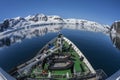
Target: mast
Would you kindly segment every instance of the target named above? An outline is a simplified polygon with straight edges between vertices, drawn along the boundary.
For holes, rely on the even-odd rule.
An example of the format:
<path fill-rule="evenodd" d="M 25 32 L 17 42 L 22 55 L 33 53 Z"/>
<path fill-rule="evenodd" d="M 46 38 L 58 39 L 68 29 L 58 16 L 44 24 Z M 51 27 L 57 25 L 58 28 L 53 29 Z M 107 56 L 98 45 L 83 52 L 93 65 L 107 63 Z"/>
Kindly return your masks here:
<path fill-rule="evenodd" d="M 57 46 L 61 48 L 59 49 L 61 53 L 62 51 L 62 42 L 63 38 L 62 34 L 59 33 L 58 35 L 57 42 Z"/>

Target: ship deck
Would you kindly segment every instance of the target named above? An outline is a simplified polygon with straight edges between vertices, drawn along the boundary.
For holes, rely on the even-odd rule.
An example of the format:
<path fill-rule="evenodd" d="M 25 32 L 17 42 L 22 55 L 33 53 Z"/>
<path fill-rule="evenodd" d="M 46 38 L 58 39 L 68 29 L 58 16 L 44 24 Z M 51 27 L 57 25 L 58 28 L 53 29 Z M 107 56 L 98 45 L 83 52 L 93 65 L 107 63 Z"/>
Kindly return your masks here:
<path fill-rule="evenodd" d="M 99 80 L 99 78 L 102 78 L 102 72 L 101 70 L 96 72 L 92 67 L 86 58 L 83 54 L 71 41 L 64 37 L 61 40 L 57 38 L 54 39 L 49 42 L 41 49 L 35 57 L 23 64 L 17 67 L 18 68 L 17 73 L 13 76 L 15 77 L 19 80 L 52 80 Z M 62 47 L 61 46 L 57 41 L 61 41 Z"/>
<path fill-rule="evenodd" d="M 58 70 L 50 71 L 48 68 L 48 64 L 45 64 L 44 71 L 41 67 L 41 65 L 38 65 L 33 68 L 32 69 L 30 74 L 29 74 L 31 78 L 38 78 L 36 79 L 51 77 L 49 76 L 50 74 L 52 78 L 53 77 L 57 79 L 61 78 L 60 79 L 62 78 L 62 80 L 66 80 L 66 77 L 73 78 L 71 77 L 76 76 L 74 75 L 72 74 L 74 73 L 71 73 L 70 69 L 64 70 Z M 77 73 L 76 75 L 79 74 L 79 75 L 83 76 L 89 73 L 90 73 L 89 69 L 84 62 L 80 60 L 80 57 L 77 53 L 72 47 L 71 49 L 66 51 L 62 51 L 62 54 L 66 54 L 66 53 L 71 55 L 70 58 L 70 60 L 72 60 L 74 64 L 74 72 Z M 69 46 L 69 45 L 65 40 L 64 44 L 64 48 L 68 48 Z M 58 54 L 57 53 L 59 54 L 57 51 L 54 53 Z M 65 64 L 60 64 L 63 65 Z"/>

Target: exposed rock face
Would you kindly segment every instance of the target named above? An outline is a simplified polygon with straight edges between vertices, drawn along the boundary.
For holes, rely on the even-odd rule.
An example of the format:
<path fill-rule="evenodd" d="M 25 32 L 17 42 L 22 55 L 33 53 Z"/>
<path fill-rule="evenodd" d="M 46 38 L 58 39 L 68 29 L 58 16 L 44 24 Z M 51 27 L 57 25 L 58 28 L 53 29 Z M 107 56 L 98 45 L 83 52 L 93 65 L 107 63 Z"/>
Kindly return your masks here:
<path fill-rule="evenodd" d="M 0 32 L 1 32 L 8 28 L 9 26 L 9 20 L 5 20 L 4 22 L 0 24 Z"/>
<path fill-rule="evenodd" d="M 113 43 L 116 48 L 120 49 L 120 21 L 117 21 L 113 23 L 110 29 L 111 33 L 110 31 L 110 37 Z"/>
<path fill-rule="evenodd" d="M 38 21 L 47 21 L 48 19 L 46 15 L 42 14 L 37 14 L 33 16 L 29 16 L 25 18 L 31 21 L 37 22 Z"/>
<path fill-rule="evenodd" d="M 22 23 L 27 21 L 25 19 L 21 17 L 16 17 L 18 18 L 10 19 L 9 18 L 10 27 L 13 27 L 19 23 Z"/>
<path fill-rule="evenodd" d="M 110 31 L 114 31 L 120 34 L 120 21 L 117 21 L 113 23 L 111 27 Z"/>

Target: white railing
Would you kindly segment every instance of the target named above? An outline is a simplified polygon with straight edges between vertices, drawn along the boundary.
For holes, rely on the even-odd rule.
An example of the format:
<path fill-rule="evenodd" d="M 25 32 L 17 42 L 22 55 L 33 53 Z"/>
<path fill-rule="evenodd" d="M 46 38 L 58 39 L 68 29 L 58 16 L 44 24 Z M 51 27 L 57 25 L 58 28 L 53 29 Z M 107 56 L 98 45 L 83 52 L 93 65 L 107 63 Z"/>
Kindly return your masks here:
<path fill-rule="evenodd" d="M 50 73 L 51 72 L 43 74 L 38 72 L 39 73 L 35 73 L 35 76 L 38 76 L 43 79 L 48 78 L 61 79 L 65 78 L 68 79 L 75 77 L 83 78 L 87 77 L 85 78 L 91 77 L 89 78 L 94 77 L 95 79 L 97 75 L 92 73 L 90 74 L 86 74 L 86 72 L 81 72 L 83 73 L 79 72 L 71 74 L 66 73 L 62 74 L 58 74 Z M 94 75 L 94 76 L 93 77 L 93 75 Z M 32 78 L 32 77 L 31 76 L 31 78 Z M 98 80 L 98 79 L 97 78 L 97 80 Z"/>
<path fill-rule="evenodd" d="M 32 59 L 30 60 L 33 62 L 29 63 L 31 62 L 26 62 L 30 64 L 25 65 L 27 64 L 23 64 L 17 68 L 21 68 L 17 71 L 20 72 L 26 69 L 27 70 L 29 70 L 32 66 L 41 61 L 43 61 L 43 59 L 47 57 L 48 56 L 49 56 L 54 52 L 61 48 L 61 46 L 53 49 L 48 49 L 44 54 L 40 54 L 35 57 Z M 48 51 L 49 53 L 50 54 L 46 54 Z M 40 59 L 37 58 L 40 57 Z M 49 51 L 50 51 L 51 52 L 49 52 Z"/>
<path fill-rule="evenodd" d="M 85 63 L 91 72 L 92 73 L 96 73 L 96 72 L 91 65 L 87 59 L 83 54 L 76 46 L 75 44 L 65 37 L 62 38 L 69 44 L 72 44 L 73 49 L 76 51 L 76 54 L 77 52 L 80 57 L 83 56 L 84 58 L 83 62 Z"/>

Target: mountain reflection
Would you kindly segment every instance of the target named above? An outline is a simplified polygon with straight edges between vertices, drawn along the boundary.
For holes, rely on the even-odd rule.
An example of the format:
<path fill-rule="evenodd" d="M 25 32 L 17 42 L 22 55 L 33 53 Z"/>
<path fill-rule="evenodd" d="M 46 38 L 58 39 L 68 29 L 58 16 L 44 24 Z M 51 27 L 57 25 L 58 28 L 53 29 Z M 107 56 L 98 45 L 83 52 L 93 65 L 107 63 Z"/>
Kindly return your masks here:
<path fill-rule="evenodd" d="M 39 26 L 30 26 L 23 28 L 18 29 L 20 30 L 16 29 L 11 31 L 9 31 L 1 35 L 0 33 L 0 47 L 9 46 L 14 43 L 19 42 L 20 42 L 24 39 L 28 38 L 29 39 L 33 37 L 36 37 L 43 36 L 48 33 L 57 32 L 58 32 L 63 29 L 70 29 L 74 30 L 72 29 L 77 30 L 89 31 L 96 32 L 101 32 L 106 33 L 104 29 L 98 29 L 98 28 L 94 26 L 89 26 L 79 25 L 75 24 L 77 25 L 64 25 L 61 24 L 57 25 L 53 25 Z"/>
<path fill-rule="evenodd" d="M 112 41 L 116 48 L 118 48 L 120 51 L 120 34 L 118 33 L 113 33 L 115 34 L 111 33 L 110 32 L 110 37 Z"/>
<path fill-rule="evenodd" d="M 62 26 L 60 25 L 58 26 L 54 26 L 50 27 L 52 26 L 37 27 L 32 28 L 22 29 L 17 31 L 11 32 L 7 34 L 0 36 L 0 47 L 9 46 L 14 43 L 19 42 L 20 42 L 24 39 L 28 38 L 29 39 L 33 37 L 36 37 L 43 36 L 48 33 L 53 32 L 59 32 L 62 28 Z"/>

